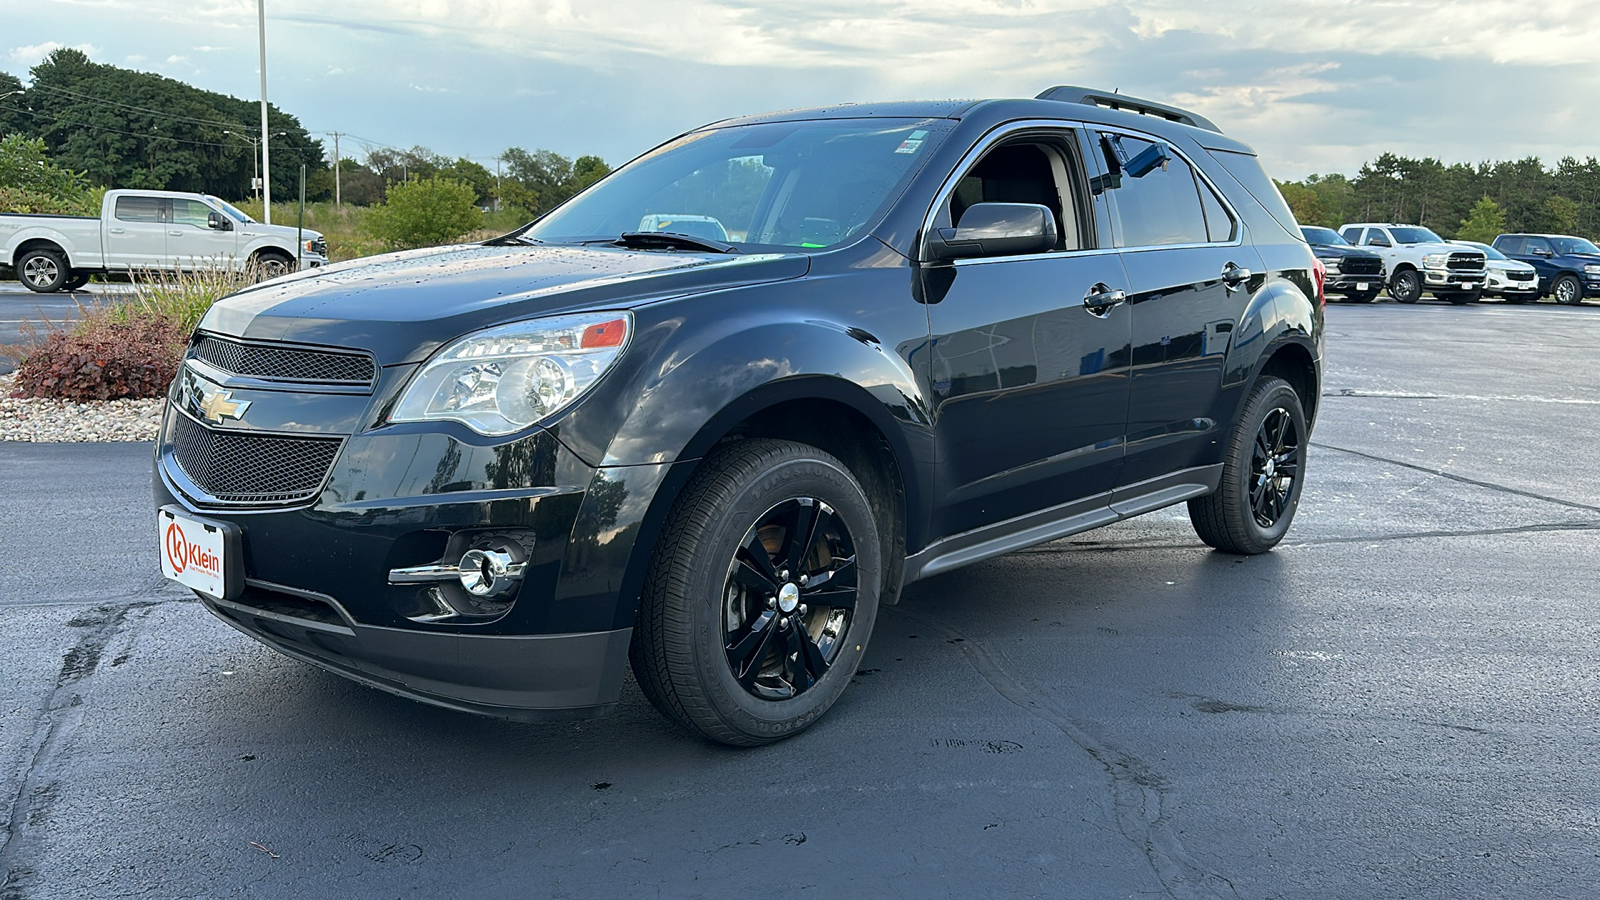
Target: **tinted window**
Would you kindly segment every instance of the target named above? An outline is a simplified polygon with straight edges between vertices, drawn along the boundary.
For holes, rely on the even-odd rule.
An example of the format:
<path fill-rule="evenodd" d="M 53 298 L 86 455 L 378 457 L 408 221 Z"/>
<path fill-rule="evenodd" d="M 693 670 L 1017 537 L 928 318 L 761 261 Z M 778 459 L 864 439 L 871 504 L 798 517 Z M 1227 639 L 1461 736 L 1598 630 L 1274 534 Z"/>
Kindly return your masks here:
<path fill-rule="evenodd" d="M 1526 239 L 1526 253 L 1532 254 L 1540 252 L 1551 253 L 1551 248 L 1549 242 L 1543 238 L 1535 238 L 1531 237 Z"/>
<path fill-rule="evenodd" d="M 1118 176 L 1113 194 L 1121 227 L 1120 245 L 1127 247 L 1203 243 L 1209 240 L 1207 225 L 1193 173 L 1187 163 L 1174 154 L 1163 168 L 1157 168 L 1137 179 L 1124 174 L 1110 138 L 1102 137 L 1101 141 L 1108 171 Z M 1152 146 L 1151 142 L 1124 136 L 1119 139 L 1128 158 L 1134 158 Z"/>
<path fill-rule="evenodd" d="M 958 225 L 967 209 L 977 203 L 1020 203 L 1041 205 L 1047 208 L 1055 221 L 1059 238 L 1055 249 L 1082 249 L 1086 246 L 1080 225 L 1078 192 L 1075 187 L 1076 157 L 1069 157 L 1068 145 L 1063 141 L 1035 138 L 1006 143 L 991 149 L 961 177 L 948 202 L 951 223 Z"/>
<path fill-rule="evenodd" d="M 1504 253 L 1513 254 L 1524 254 L 1526 251 L 1525 247 L 1526 239 L 1522 237 L 1519 236 L 1515 237 L 1505 237 L 1497 238 L 1495 242 L 1495 246 Z"/>
<path fill-rule="evenodd" d="M 1196 186 L 1200 196 L 1206 223 L 1209 239 L 1214 242 L 1225 242 L 1233 239 L 1236 228 L 1236 223 L 1217 195 L 1202 179 L 1196 178 Z"/>
<path fill-rule="evenodd" d="M 1362 228 L 1358 227 L 1347 227 L 1341 232 L 1341 236 L 1350 244 L 1355 244 L 1359 243 Z"/>
<path fill-rule="evenodd" d="M 174 223 L 190 225 L 202 228 L 209 228 L 209 217 L 214 211 L 204 203 L 188 199 L 176 198 L 171 201 L 173 214 L 172 219 Z"/>
<path fill-rule="evenodd" d="M 1395 240 L 1403 244 L 1432 243 L 1443 242 L 1437 234 L 1426 228 L 1402 226 L 1390 229 Z"/>
<path fill-rule="evenodd" d="M 1298 224 L 1275 184 L 1266 174 L 1257 158 L 1253 155 L 1217 150 L 1208 151 L 1231 175 L 1241 183 L 1251 196 L 1277 220 L 1291 234 L 1295 234 Z"/>
<path fill-rule="evenodd" d="M 1583 238 L 1571 237 L 1559 237 L 1551 240 L 1556 251 L 1563 254 L 1600 254 L 1600 249 L 1593 243 Z"/>
<path fill-rule="evenodd" d="M 1382 230 L 1376 229 L 1368 229 L 1365 244 L 1371 246 L 1375 246 L 1388 247 L 1392 246 L 1387 236 Z"/>
<path fill-rule="evenodd" d="M 117 219 L 133 222 L 163 222 L 163 200 L 159 198 L 131 196 L 124 196 L 117 199 L 114 215 Z"/>

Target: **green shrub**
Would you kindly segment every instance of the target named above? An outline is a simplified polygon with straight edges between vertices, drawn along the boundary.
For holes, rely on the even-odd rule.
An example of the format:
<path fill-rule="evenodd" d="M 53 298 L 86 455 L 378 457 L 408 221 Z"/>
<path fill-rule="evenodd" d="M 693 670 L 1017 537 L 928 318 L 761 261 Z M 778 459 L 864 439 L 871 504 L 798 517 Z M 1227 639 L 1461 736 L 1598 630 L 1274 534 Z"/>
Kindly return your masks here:
<path fill-rule="evenodd" d="M 374 238 L 395 249 L 409 249 L 449 243 L 480 227 L 484 214 L 473 204 L 477 194 L 470 185 L 437 176 L 390 186 L 386 202 L 370 209 L 367 214 L 366 229 Z"/>
<path fill-rule="evenodd" d="M 223 297 L 256 283 L 258 277 L 253 268 L 236 273 L 224 269 L 175 272 L 157 270 L 136 272 L 130 278 L 133 289 L 132 298 L 107 306 L 107 314 L 112 322 L 122 324 L 141 319 L 163 318 L 172 320 L 187 332 L 192 331 L 214 303 Z"/>
<path fill-rule="evenodd" d="M 104 189 L 92 188 L 83 175 L 58 166 L 48 158 L 46 143 L 41 139 L 26 138 L 19 134 L 12 134 L 0 139 L 0 212 L 99 216 Z"/>

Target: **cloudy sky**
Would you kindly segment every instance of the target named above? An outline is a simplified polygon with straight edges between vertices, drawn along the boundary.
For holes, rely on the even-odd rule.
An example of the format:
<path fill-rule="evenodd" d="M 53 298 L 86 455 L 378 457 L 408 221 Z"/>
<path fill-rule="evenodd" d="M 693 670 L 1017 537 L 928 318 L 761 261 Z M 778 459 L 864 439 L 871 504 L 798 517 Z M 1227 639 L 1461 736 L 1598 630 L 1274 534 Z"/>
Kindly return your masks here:
<path fill-rule="evenodd" d="M 1346 172 L 1386 150 L 1453 161 L 1600 155 L 1600 8 L 1595 0 L 1142 0 L 808 0 L 267 0 L 269 96 L 314 132 L 342 131 L 382 145 L 424 145 L 447 155 L 489 159 L 508 146 L 599 154 L 614 165 L 687 128 L 728 116 L 838 101 L 1032 95 L 1052 84 L 1085 84 L 1190 106 L 1256 147 L 1276 178 Z M 97 61 L 150 71 L 244 98 L 258 98 L 256 4 L 251 0 L 0 0 L 0 68 L 21 77 L 54 46 L 80 46 Z"/>

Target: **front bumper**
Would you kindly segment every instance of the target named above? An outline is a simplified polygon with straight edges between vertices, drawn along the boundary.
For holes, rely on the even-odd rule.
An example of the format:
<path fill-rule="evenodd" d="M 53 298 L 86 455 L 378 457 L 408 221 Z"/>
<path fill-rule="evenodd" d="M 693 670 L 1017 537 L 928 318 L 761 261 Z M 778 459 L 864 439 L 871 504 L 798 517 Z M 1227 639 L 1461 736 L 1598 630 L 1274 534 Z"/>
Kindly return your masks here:
<path fill-rule="evenodd" d="M 280 509 L 231 507 L 195 489 L 174 452 L 179 413 L 168 409 L 156 457 L 155 504 L 176 505 L 196 516 L 237 525 L 241 570 L 226 598 L 200 595 L 207 608 L 230 625 L 287 655 L 371 686 L 438 706 L 522 720 L 585 718 L 607 713 L 620 695 L 637 594 L 627 576 L 641 519 L 671 464 L 599 469 L 588 467 L 545 430 L 498 444 L 456 427 L 391 426 L 348 436 L 321 487 L 312 500 Z M 458 584 L 391 583 L 392 570 L 457 561 L 464 542 L 483 535 L 508 537 L 527 549 L 525 578 L 504 607 L 473 607 Z M 233 396 L 263 401 L 267 392 L 238 391 Z M 249 432 L 218 428 L 232 436 Z"/>
<path fill-rule="evenodd" d="M 1431 290 L 1464 291 L 1480 290 L 1484 287 L 1488 278 L 1487 270 L 1453 270 L 1426 268 L 1422 269 L 1424 288 Z"/>
<path fill-rule="evenodd" d="M 1484 289 L 1484 295 L 1492 297 L 1537 297 L 1540 293 L 1539 281 L 1536 276 L 1528 280 L 1512 280 L 1504 274 L 1491 271 Z"/>

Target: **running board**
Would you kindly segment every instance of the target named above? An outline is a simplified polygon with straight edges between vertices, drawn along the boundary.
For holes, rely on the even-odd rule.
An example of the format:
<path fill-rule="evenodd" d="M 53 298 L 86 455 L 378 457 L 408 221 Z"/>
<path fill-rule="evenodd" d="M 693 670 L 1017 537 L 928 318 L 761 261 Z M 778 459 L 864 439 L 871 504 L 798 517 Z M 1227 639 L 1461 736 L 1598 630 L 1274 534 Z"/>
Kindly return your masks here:
<path fill-rule="evenodd" d="M 938 540 L 906 559 L 902 586 L 962 566 L 1082 532 L 1214 492 L 1220 483 L 1222 464 L 1184 470 L 980 528 Z"/>

